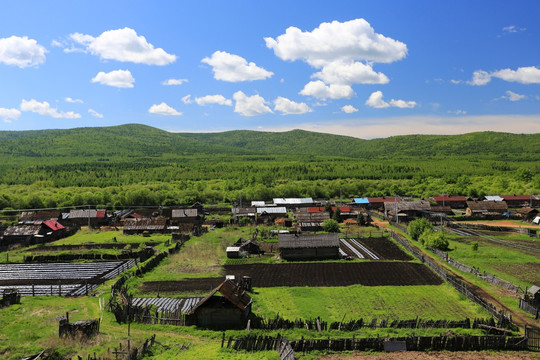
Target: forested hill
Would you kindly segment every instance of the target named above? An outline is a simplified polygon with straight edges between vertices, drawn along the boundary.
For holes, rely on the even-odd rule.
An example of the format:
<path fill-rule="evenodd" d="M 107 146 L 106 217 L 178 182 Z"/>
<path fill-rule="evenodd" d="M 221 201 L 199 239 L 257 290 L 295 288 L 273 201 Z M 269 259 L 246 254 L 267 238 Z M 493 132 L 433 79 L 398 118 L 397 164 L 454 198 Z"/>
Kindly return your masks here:
<path fill-rule="evenodd" d="M 411 135 L 369 140 L 364 140 L 351 137 L 296 130 L 278 133 L 238 130 L 218 133 L 172 133 L 144 125 L 128 124 L 119 126 L 95 128 L 80 128 L 65 130 L 42 130 L 36 131 L 0 132 L 0 156 L 14 160 L 18 157 L 31 158 L 61 158 L 76 157 L 99 158 L 122 157 L 126 158 L 216 154 L 229 155 L 297 155 L 334 156 L 373 159 L 468 157 L 491 159 L 535 160 L 540 152 L 540 134 L 517 134 L 486 132 L 481 132 L 450 136 L 432 135 Z"/>

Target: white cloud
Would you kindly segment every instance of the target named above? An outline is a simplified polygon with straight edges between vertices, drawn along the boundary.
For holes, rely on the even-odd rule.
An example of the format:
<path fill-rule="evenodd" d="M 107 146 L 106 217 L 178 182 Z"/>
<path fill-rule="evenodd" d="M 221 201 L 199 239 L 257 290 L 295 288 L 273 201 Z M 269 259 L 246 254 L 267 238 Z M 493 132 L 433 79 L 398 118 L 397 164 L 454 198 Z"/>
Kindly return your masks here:
<path fill-rule="evenodd" d="M 167 86 L 172 86 L 181 85 L 184 83 L 188 82 L 188 79 L 169 79 L 167 80 L 162 82 L 161 84 Z"/>
<path fill-rule="evenodd" d="M 96 111 L 92 109 L 88 109 L 88 113 L 89 113 L 93 116 L 99 118 L 103 118 L 103 114 L 99 113 Z"/>
<path fill-rule="evenodd" d="M 522 32 L 526 30 L 526 28 L 519 28 L 514 25 L 510 25 L 512 26 L 503 27 L 503 32 L 513 33 Z"/>
<path fill-rule="evenodd" d="M 491 78 L 498 78 L 508 82 L 517 82 L 523 84 L 540 84 L 540 69 L 533 66 L 529 67 L 521 67 L 516 70 L 509 69 L 505 69 L 499 70 L 489 73 L 483 70 L 475 71 L 473 74 L 473 79 L 467 83 L 471 85 L 485 85 L 491 81 Z"/>
<path fill-rule="evenodd" d="M 233 94 L 233 98 L 236 102 L 234 112 L 238 113 L 244 116 L 253 116 L 262 115 L 266 113 L 272 113 L 272 110 L 266 105 L 267 103 L 264 98 L 259 95 L 247 96 L 242 91 L 238 91 Z"/>
<path fill-rule="evenodd" d="M 190 104 L 194 101 L 191 100 L 191 95 L 189 94 L 181 98 L 182 102 L 185 104 Z"/>
<path fill-rule="evenodd" d="M 308 112 L 312 112 L 312 109 L 305 103 L 298 103 L 290 100 L 286 98 L 280 96 L 274 100 L 274 110 L 280 112 L 284 115 L 295 114 L 303 114 Z"/>
<path fill-rule="evenodd" d="M 103 72 L 99 72 L 91 81 L 94 83 L 98 83 L 114 87 L 123 88 L 133 88 L 135 80 L 129 70 L 116 70 L 108 73 Z"/>
<path fill-rule="evenodd" d="M 5 122 L 10 123 L 13 121 L 11 120 L 16 120 L 20 117 L 21 113 L 18 109 L 10 108 L 12 109 L 4 108 L 0 108 L 0 119 L 1 119 Z"/>
<path fill-rule="evenodd" d="M 412 101 L 396 100 L 392 99 L 388 102 L 383 101 L 383 94 L 380 90 L 372 93 L 366 101 L 364 105 L 375 108 L 386 108 L 390 107 L 407 108 L 413 108 L 416 106 L 416 102 Z"/>
<path fill-rule="evenodd" d="M 452 79 L 449 81 L 453 84 L 459 84 L 464 82 L 462 80 L 458 80 Z"/>
<path fill-rule="evenodd" d="M 215 51 L 211 57 L 206 57 L 200 61 L 211 66 L 214 73 L 214 79 L 219 80 L 233 82 L 261 80 L 271 77 L 273 73 L 268 71 L 263 68 L 259 67 L 253 62 L 247 62 L 247 60 L 239 56 L 222 51 Z"/>
<path fill-rule="evenodd" d="M 327 85 L 321 80 L 312 81 L 305 85 L 305 86 L 300 92 L 301 95 L 313 96 L 319 99 L 328 99 L 326 98 L 335 99 L 350 98 L 355 95 L 355 93 L 350 85 L 333 84 Z"/>
<path fill-rule="evenodd" d="M 73 112 L 59 112 L 56 108 L 51 108 L 49 103 L 45 101 L 43 102 L 39 102 L 34 99 L 28 101 L 23 99 L 19 108 L 23 111 L 27 111 L 37 113 L 41 115 L 50 116 L 54 118 L 59 118 L 76 119 L 81 117 L 81 115 L 77 113 Z"/>
<path fill-rule="evenodd" d="M 152 44 L 148 43 L 145 37 L 137 35 L 136 31 L 127 27 L 126 28 L 106 31 L 97 37 L 78 33 L 71 34 L 70 38 L 77 43 L 84 46 L 86 51 L 103 59 L 146 64 L 147 65 L 166 65 L 176 61 L 176 55 L 169 54 L 161 48 L 155 48 Z"/>
<path fill-rule="evenodd" d="M 199 97 L 195 98 L 195 101 L 198 105 L 203 106 L 210 104 L 215 104 L 228 106 L 232 106 L 232 100 L 226 98 L 222 95 L 207 95 L 203 97 Z"/>
<path fill-rule="evenodd" d="M 274 51 L 275 55 L 284 60 L 303 60 L 315 67 L 321 67 L 337 60 L 361 60 L 385 63 L 390 63 L 404 58 L 407 54 L 407 46 L 403 43 L 376 33 L 367 21 L 363 19 L 357 19 L 345 22 L 320 23 L 319 27 L 310 32 L 303 32 L 295 27 L 289 27 L 286 32 L 275 39 L 269 37 L 265 38 L 266 46 Z"/>
<path fill-rule="evenodd" d="M 7 65 L 14 65 L 23 68 L 37 66 L 45 62 L 46 56 L 45 58 L 46 49 L 42 46 L 38 44 L 36 40 L 25 37 L 12 36 L 8 38 L 0 38 L 0 63 L 3 63 Z"/>
<path fill-rule="evenodd" d="M 386 108 L 390 107 L 390 104 L 389 104 L 383 100 L 383 94 L 381 91 L 377 91 L 372 93 L 366 101 L 365 104 L 366 105 L 370 107 L 377 108 Z"/>
<path fill-rule="evenodd" d="M 485 71 L 481 70 L 480 70 L 473 72 L 473 78 L 472 80 L 468 82 L 468 84 L 476 86 L 480 86 L 485 85 L 491 81 L 491 77 L 489 73 Z"/>
<path fill-rule="evenodd" d="M 506 95 L 504 95 L 500 98 L 505 99 L 506 99 L 513 102 L 519 101 L 526 98 L 526 96 L 512 92 L 513 91 L 508 90 L 507 92 L 506 90 Z"/>
<path fill-rule="evenodd" d="M 83 103 L 83 100 L 79 99 L 74 99 L 70 97 L 66 97 L 65 100 L 66 102 L 73 103 Z"/>
<path fill-rule="evenodd" d="M 167 116 L 179 116 L 183 114 L 168 105 L 164 102 L 160 103 L 162 104 L 157 105 L 153 105 L 149 108 L 148 112 L 152 114 L 157 114 Z"/>
<path fill-rule="evenodd" d="M 318 72 L 312 75 L 313 78 L 317 78 L 322 80 L 328 84 L 339 84 L 343 85 L 360 84 L 385 84 L 389 82 L 388 77 L 382 73 L 378 73 L 372 70 L 372 64 L 366 64 L 359 62 L 349 62 L 335 61 L 323 67 L 321 72 Z"/>
<path fill-rule="evenodd" d="M 342 107 L 341 110 L 346 113 L 349 114 L 353 113 L 358 112 L 358 109 L 351 105 L 346 105 Z"/>

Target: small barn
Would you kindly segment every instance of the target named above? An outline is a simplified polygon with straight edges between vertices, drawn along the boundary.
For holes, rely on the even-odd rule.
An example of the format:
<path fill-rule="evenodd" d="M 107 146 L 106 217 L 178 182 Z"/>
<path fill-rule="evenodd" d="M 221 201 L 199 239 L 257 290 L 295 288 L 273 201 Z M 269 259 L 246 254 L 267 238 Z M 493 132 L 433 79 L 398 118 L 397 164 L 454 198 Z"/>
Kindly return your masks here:
<path fill-rule="evenodd" d="M 254 207 L 250 207 L 246 208 L 242 207 L 234 207 L 236 208 L 232 208 L 232 222 L 234 223 L 238 223 L 240 219 L 244 218 L 248 218 L 253 222 L 255 221 L 257 213 L 257 209 Z"/>
<path fill-rule="evenodd" d="M 397 197 L 372 197 L 368 198 L 369 205 L 367 209 L 383 210 L 385 206 L 385 203 L 398 203 L 402 201 L 401 198 L 396 196 Z"/>
<path fill-rule="evenodd" d="M 71 225 L 82 226 L 88 226 L 95 228 L 108 225 L 110 218 L 106 215 L 106 210 L 86 209 L 79 209 L 75 210 L 71 210 L 68 215 L 63 221 L 68 221 Z"/>
<path fill-rule="evenodd" d="M 313 234 L 309 235 L 287 234 L 278 234 L 279 244 L 279 250 L 282 259 L 289 260 L 322 259 L 335 259 L 339 258 L 339 241 L 338 234 L 332 233 L 326 234 Z"/>
<path fill-rule="evenodd" d="M 227 279 L 206 296 L 198 302 L 186 316 L 186 324 L 202 327 L 227 329 L 225 328 L 242 328 L 246 326 L 248 318 L 251 313 L 252 299 L 244 288 L 232 280 Z"/>
<path fill-rule="evenodd" d="M 457 196 L 447 195 L 445 194 L 441 196 L 432 196 L 434 197 L 427 198 L 424 200 L 432 201 L 436 203 L 441 206 L 449 206 L 453 209 L 465 209 L 467 206 L 467 201 L 470 199 L 465 196 Z"/>
<path fill-rule="evenodd" d="M 37 221 L 41 222 L 48 220 L 61 220 L 61 211 L 24 211 L 19 218 L 19 223 L 34 223 Z"/>
<path fill-rule="evenodd" d="M 33 224 L 17 225 L 8 227 L 4 232 L 3 237 L 2 246 L 7 246 L 15 244 L 20 244 L 27 245 L 60 239 L 65 235 L 65 227 L 55 220 L 48 220 L 43 222 L 37 221 Z"/>
<path fill-rule="evenodd" d="M 518 208 L 526 206 L 533 206 L 533 196 L 531 195 L 500 195 L 500 196 L 507 204 L 509 208 Z"/>
<path fill-rule="evenodd" d="M 400 222 L 403 221 L 408 222 L 415 219 L 415 218 L 424 217 L 428 215 L 431 209 L 431 206 L 429 202 L 424 200 L 419 200 L 417 201 L 402 201 L 398 203 L 392 203 L 388 202 L 384 203 L 384 208 L 385 216 L 391 219 L 395 219 L 397 208 L 397 215 Z"/>
<path fill-rule="evenodd" d="M 279 218 L 287 217 L 287 211 L 285 207 L 260 207 L 256 208 L 257 216 L 257 223 L 263 224 L 267 224 L 274 223 L 275 220 Z"/>
<path fill-rule="evenodd" d="M 517 211 L 518 215 L 522 217 L 525 221 L 531 221 L 538 216 L 539 211 L 536 209 L 535 209 L 528 207 L 523 207 Z"/>
<path fill-rule="evenodd" d="M 305 232 L 311 232 L 322 231 L 322 225 L 324 221 L 330 218 L 329 212 L 321 212 L 313 213 L 303 212 L 299 212 L 296 214 L 298 225 L 297 230 Z"/>
<path fill-rule="evenodd" d="M 527 290 L 526 297 L 529 298 L 532 303 L 536 306 L 540 306 L 540 287 L 535 285 L 533 285 Z"/>

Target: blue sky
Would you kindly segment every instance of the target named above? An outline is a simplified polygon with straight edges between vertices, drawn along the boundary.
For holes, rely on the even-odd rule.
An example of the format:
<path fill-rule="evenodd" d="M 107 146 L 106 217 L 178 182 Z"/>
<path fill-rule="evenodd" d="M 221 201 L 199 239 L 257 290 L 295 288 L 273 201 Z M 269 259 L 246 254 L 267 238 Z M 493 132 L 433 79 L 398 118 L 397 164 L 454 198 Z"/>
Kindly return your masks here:
<path fill-rule="evenodd" d="M 175 132 L 209 132 L 243 129 L 281 131 L 299 128 L 307 130 L 370 138 L 407 134 L 455 134 L 486 130 L 525 133 L 540 133 L 540 2 L 534 1 L 158 1 L 19 1 L 0 2 L 0 130 L 27 130 L 140 123 Z"/>

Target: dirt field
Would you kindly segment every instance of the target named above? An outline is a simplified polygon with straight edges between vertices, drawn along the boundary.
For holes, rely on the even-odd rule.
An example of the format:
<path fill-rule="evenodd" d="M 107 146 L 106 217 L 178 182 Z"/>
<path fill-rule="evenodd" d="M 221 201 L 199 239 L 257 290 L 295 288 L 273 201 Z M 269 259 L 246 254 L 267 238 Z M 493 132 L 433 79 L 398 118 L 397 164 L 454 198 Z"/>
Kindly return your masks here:
<path fill-rule="evenodd" d="M 527 360 L 540 359 L 540 353 L 518 352 L 397 352 L 395 353 L 367 354 L 361 353 L 355 353 L 347 356 L 345 355 L 330 355 L 322 356 L 318 359 L 331 360 L 343 359 L 354 360 L 358 359 L 367 360 L 411 360 L 415 359 L 422 360 Z"/>
<path fill-rule="evenodd" d="M 357 284 L 370 286 L 440 285 L 443 281 L 422 264 L 415 263 L 378 261 L 376 262 L 335 263 L 330 262 L 324 263 L 301 263 L 228 265 L 224 267 L 223 275 L 235 275 L 237 279 L 247 275 L 252 278 L 253 287 L 304 286 L 320 287 L 347 286 Z M 223 278 L 201 278 L 181 281 L 162 281 L 144 282 L 141 287 L 141 291 L 147 293 L 157 293 L 157 291 L 172 292 L 208 291 L 219 284 Z"/>
<path fill-rule="evenodd" d="M 363 238 L 356 240 L 358 241 L 375 253 L 382 259 L 391 260 L 396 260 L 409 261 L 413 259 L 410 255 L 406 254 L 403 250 L 387 238 Z"/>

